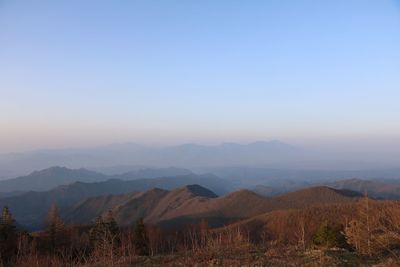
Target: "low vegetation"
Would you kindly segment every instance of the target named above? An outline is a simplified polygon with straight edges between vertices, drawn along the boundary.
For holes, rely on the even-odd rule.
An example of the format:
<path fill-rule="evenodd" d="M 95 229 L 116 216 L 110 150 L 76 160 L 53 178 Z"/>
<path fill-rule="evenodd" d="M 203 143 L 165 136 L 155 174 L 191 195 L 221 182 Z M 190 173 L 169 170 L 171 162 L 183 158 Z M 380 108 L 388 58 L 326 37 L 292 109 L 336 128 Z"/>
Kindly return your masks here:
<path fill-rule="evenodd" d="M 30 233 L 20 230 L 9 209 L 4 207 L 0 223 L 0 248 L 1 266 L 134 266 L 373 266 L 398 266 L 400 262 L 400 202 L 375 201 L 365 197 L 356 202 L 328 204 L 305 208 L 274 211 L 219 228 L 211 228 L 206 219 L 200 219 L 196 222 L 188 223 L 178 228 L 163 228 L 158 225 L 146 224 L 141 217 L 127 227 L 119 227 L 111 211 L 97 218 L 92 225 L 73 225 L 63 222 L 56 206 L 51 207 L 48 213 L 47 228 L 42 231 Z"/>

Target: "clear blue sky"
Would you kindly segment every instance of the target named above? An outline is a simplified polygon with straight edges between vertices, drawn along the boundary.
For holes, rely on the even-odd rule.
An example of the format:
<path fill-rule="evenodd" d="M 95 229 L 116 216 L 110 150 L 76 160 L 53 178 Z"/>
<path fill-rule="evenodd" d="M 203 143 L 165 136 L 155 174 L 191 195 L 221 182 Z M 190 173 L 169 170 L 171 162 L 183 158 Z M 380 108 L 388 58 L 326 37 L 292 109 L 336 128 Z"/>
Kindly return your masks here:
<path fill-rule="evenodd" d="M 400 136 L 400 1 L 370 0 L 288 1 L 38 1 L 0 0 L 0 152 L 39 148 L 103 144 L 117 142 L 162 143 L 245 141 L 275 139 L 290 140 L 389 137 Z"/>

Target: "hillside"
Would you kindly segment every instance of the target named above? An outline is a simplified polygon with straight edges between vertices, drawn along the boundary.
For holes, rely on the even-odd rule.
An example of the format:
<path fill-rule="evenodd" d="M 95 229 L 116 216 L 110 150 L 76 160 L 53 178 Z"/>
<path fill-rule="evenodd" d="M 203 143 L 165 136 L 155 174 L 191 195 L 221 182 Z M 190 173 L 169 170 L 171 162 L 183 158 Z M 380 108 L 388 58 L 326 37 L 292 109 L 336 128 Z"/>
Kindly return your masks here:
<path fill-rule="evenodd" d="M 69 223 L 69 221 L 80 224 L 87 224 L 93 222 L 93 219 L 105 213 L 115 207 L 129 201 L 132 198 L 141 193 L 133 192 L 131 193 L 115 195 L 109 194 L 101 196 L 96 197 L 92 197 L 82 201 L 70 208 L 67 208 L 63 213 L 65 218 Z"/>
<path fill-rule="evenodd" d="M 251 190 L 259 195 L 267 197 L 275 196 L 283 193 L 287 191 L 273 186 L 259 185 L 257 185 L 253 187 L 252 186 Z"/>
<path fill-rule="evenodd" d="M 234 229 L 238 228 L 247 230 L 251 239 L 256 242 L 260 242 L 263 237 L 268 236 L 269 239 L 276 240 L 293 245 L 298 245 L 300 234 L 303 229 L 306 243 L 310 243 L 316 231 L 321 224 L 327 222 L 333 224 L 341 224 L 346 225 L 357 213 L 357 202 L 353 201 L 351 202 L 333 203 L 313 206 L 296 209 L 276 210 L 261 214 L 248 219 L 237 222 L 228 226 L 229 228 Z M 226 231 L 226 229 L 217 229 L 214 231 Z"/>
<path fill-rule="evenodd" d="M 349 201 L 351 202 L 331 203 L 327 203 L 323 205 L 310 206 L 299 209 L 278 210 L 269 212 L 229 225 L 228 228 L 233 229 L 244 229 L 249 235 L 252 240 L 256 242 L 260 242 L 262 238 L 267 236 L 269 239 L 278 240 L 288 245 L 298 245 L 303 235 L 305 244 L 311 244 L 314 236 L 320 226 L 325 223 L 332 225 L 347 225 L 352 219 L 359 218 L 360 214 L 360 210 L 363 206 L 362 202 L 358 201 Z M 400 203 L 396 201 L 377 201 L 369 199 L 369 206 L 371 218 L 374 220 L 383 215 L 387 221 L 396 222 L 398 217 L 398 212 L 400 208 Z M 216 229 L 215 232 L 228 230 L 225 228 L 223 229 Z"/>
<path fill-rule="evenodd" d="M 154 188 L 144 192 L 118 195 L 110 195 L 90 198 L 74 206 L 71 210 L 66 213 L 65 218 L 74 223 L 82 223 L 86 224 L 92 222 L 96 216 L 103 214 L 111 210 L 119 225 L 127 225 L 131 224 L 140 217 L 144 217 L 146 221 L 156 223 L 161 220 L 175 217 L 179 215 L 188 213 L 200 208 L 198 204 L 202 201 L 218 197 L 213 192 L 199 185 L 188 185 L 170 191 Z"/>
<path fill-rule="evenodd" d="M 355 201 L 363 195 L 355 191 L 347 190 L 339 190 L 324 186 L 316 186 L 318 187 L 313 187 L 299 190 L 294 192 L 286 193 L 275 198 L 278 200 L 287 203 L 293 208 L 300 208 L 314 205 L 318 204 L 335 203 L 340 203 L 344 202 Z"/>
<path fill-rule="evenodd" d="M 214 199 L 202 202 L 198 206 L 194 211 L 186 213 L 161 223 L 168 226 L 172 226 L 178 223 L 183 223 L 204 218 L 208 219 L 211 226 L 222 226 L 222 225 L 268 212 L 279 210 L 303 208 L 313 206 L 317 206 L 325 204 L 354 202 L 358 200 L 360 195 L 354 192 L 337 190 L 326 187 L 316 187 L 285 194 L 275 197 L 263 197 L 249 190 L 242 190 Z"/>
<path fill-rule="evenodd" d="M 122 194 L 148 190 L 156 187 L 168 190 L 190 184 L 199 184 L 210 189 L 214 192 L 221 194 L 226 193 L 225 188 L 229 185 L 227 182 L 212 175 L 198 175 L 193 174 L 181 176 L 156 178 L 154 179 L 142 179 L 127 181 L 113 179 L 102 182 L 89 183 L 77 182 L 68 185 L 64 185 L 48 191 L 42 192 L 29 192 L 16 196 L 0 198 L 0 207 L 9 206 L 13 211 L 15 218 L 23 225 L 30 227 L 36 227 L 42 225 L 45 216 L 50 206 L 54 203 L 58 205 L 61 210 L 68 209 L 73 205 L 90 197 L 112 194 Z"/>
<path fill-rule="evenodd" d="M 209 190 L 198 185 L 190 185 L 169 191 L 158 189 L 153 189 L 149 191 L 137 194 L 108 197 L 106 202 L 104 197 L 89 199 L 78 205 L 67 217 L 71 222 L 88 223 L 101 213 L 103 214 L 110 209 L 113 213 L 118 223 L 123 226 L 130 225 L 139 217 L 143 217 L 147 223 L 163 225 L 165 227 L 178 227 L 183 224 L 197 221 L 204 218 L 209 221 L 210 226 L 215 227 L 268 212 L 278 210 L 300 208 L 328 203 L 343 203 L 356 201 L 360 195 L 353 192 L 337 190 L 325 187 L 318 187 L 291 193 L 272 198 L 263 197 L 249 190 L 242 190 L 219 197 Z M 114 207 L 109 206 L 112 201 Z M 106 203 L 102 207 L 101 203 Z M 86 215 L 91 214 L 91 218 Z"/>
<path fill-rule="evenodd" d="M 367 193 L 369 197 L 380 199 L 391 199 L 393 200 L 400 199 L 400 187 L 397 181 L 392 181 L 388 180 L 384 181 L 370 180 L 366 180 L 355 178 L 350 179 L 342 180 L 327 183 L 328 186 L 339 189 L 346 189 L 356 191 L 362 194 Z"/>

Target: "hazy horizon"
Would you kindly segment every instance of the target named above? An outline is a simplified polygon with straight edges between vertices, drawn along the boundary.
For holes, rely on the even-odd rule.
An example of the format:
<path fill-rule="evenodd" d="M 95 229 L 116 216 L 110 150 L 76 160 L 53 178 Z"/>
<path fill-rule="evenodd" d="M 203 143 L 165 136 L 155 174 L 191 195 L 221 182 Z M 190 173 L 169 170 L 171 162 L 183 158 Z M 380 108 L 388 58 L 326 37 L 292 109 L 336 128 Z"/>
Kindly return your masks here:
<path fill-rule="evenodd" d="M 276 169 L 285 170 L 346 171 L 381 170 L 379 173 L 400 168 L 400 146 L 389 142 L 376 144 L 372 143 L 367 145 L 359 140 L 354 140 L 350 142 L 312 143 L 290 143 L 285 140 L 253 140 L 249 142 L 188 143 L 164 144 L 147 144 L 134 142 L 106 144 L 94 146 L 84 146 L 49 148 L 12 153 L 0 153 L 0 179 L 11 178 L 55 166 L 61 166 L 74 169 L 81 168 L 96 170 L 133 170 L 139 167 L 146 168 L 162 168 L 175 167 L 206 172 L 215 168 L 230 168 L 235 167 L 255 169 Z"/>
<path fill-rule="evenodd" d="M 190 139 L 186 141 L 176 142 L 141 142 L 136 140 L 132 140 L 123 142 L 96 143 L 88 144 L 63 145 L 57 146 L 40 146 L 27 149 L 4 151 L 0 154 L 27 153 L 39 151 L 54 150 L 54 151 L 61 150 L 90 149 L 113 146 L 136 145 L 151 148 L 165 148 L 184 145 L 215 146 L 219 146 L 225 144 L 233 144 L 246 145 L 261 142 L 272 142 L 276 141 L 300 148 L 308 149 L 323 152 L 323 151 L 328 152 L 345 153 L 352 152 L 357 153 L 362 153 L 366 151 L 374 152 L 397 152 L 400 157 L 400 138 L 384 139 L 377 138 L 375 139 L 362 139 L 358 138 L 348 139 L 311 139 L 313 138 L 303 140 L 293 139 L 283 139 L 275 138 L 269 139 L 265 138 L 263 139 L 235 139 L 233 140 L 229 139 L 218 141 L 202 141 Z"/>
<path fill-rule="evenodd" d="M 258 140 L 278 139 L 290 143 L 317 147 L 321 145 L 334 148 L 336 144 L 357 144 L 360 150 L 383 151 L 400 146 L 399 106 L 400 66 L 400 6 L 398 1 L 326 1 L 319 3 L 308 1 L 236 2 L 224 1 L 151 3 L 146 1 L 117 3 L 98 1 L 61 1 L 53 2 L 1 1 L 0 6 L 0 55 L 2 62 L 0 69 L 0 153 L 23 151 L 45 148 L 75 147 L 130 142 L 159 145 L 186 143 L 214 144 L 228 141 L 246 143 Z"/>

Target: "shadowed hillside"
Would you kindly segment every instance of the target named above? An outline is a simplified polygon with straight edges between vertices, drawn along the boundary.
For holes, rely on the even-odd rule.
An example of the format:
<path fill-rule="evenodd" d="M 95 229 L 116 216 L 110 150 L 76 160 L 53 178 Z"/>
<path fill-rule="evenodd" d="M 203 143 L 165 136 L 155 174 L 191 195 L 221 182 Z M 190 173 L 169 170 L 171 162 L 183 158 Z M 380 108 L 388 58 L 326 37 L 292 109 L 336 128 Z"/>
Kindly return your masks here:
<path fill-rule="evenodd" d="M 286 203 L 290 203 L 293 208 L 300 207 L 298 208 L 306 207 L 312 205 L 318 204 L 333 203 L 339 203 L 344 202 L 353 201 L 363 196 L 363 195 L 357 192 L 349 190 L 339 190 L 324 186 L 318 186 L 299 190 L 294 192 L 286 193 L 275 198 Z"/>
<path fill-rule="evenodd" d="M 23 225 L 30 227 L 36 227 L 42 225 L 47 211 L 52 204 L 57 204 L 63 210 L 81 201 L 90 197 L 99 196 L 109 194 L 123 194 L 133 192 L 144 191 L 156 187 L 168 190 L 190 184 L 199 184 L 210 189 L 219 194 L 224 194 L 229 186 L 227 182 L 212 175 L 198 175 L 192 174 L 183 176 L 158 178 L 152 179 L 141 179 L 129 181 L 125 181 L 116 179 L 109 180 L 102 182 L 90 183 L 76 182 L 72 184 L 58 187 L 52 190 L 41 192 L 28 192 L 17 196 L 0 198 L 0 207 L 8 206 L 12 209 L 17 220 Z"/>
<path fill-rule="evenodd" d="M 299 208 L 330 203 L 337 203 L 354 202 L 360 197 L 359 193 L 337 190 L 326 187 L 316 187 L 271 198 L 262 197 L 249 190 L 242 190 L 219 197 L 209 190 L 198 185 L 190 185 L 170 191 L 155 189 L 141 193 L 92 198 L 85 201 L 75 206 L 66 217 L 69 221 L 76 223 L 89 223 L 101 214 L 105 215 L 107 211 L 111 210 L 117 222 L 123 226 L 129 225 L 142 216 L 146 222 L 153 224 L 159 224 L 165 227 L 174 227 L 206 218 L 213 227 L 251 217 L 268 212 L 276 210 Z M 113 202 L 114 208 L 109 204 Z"/>

